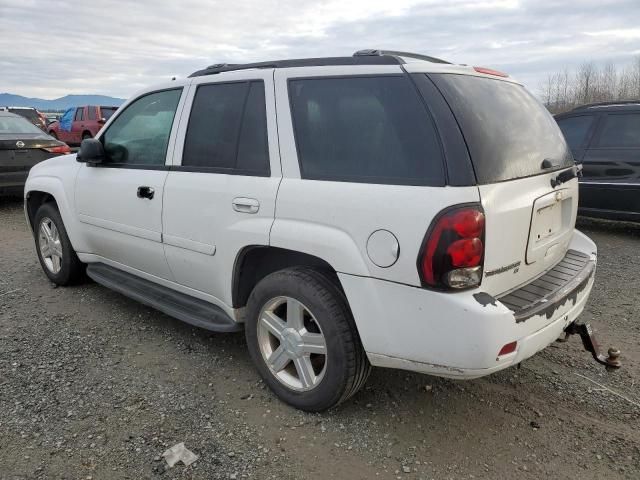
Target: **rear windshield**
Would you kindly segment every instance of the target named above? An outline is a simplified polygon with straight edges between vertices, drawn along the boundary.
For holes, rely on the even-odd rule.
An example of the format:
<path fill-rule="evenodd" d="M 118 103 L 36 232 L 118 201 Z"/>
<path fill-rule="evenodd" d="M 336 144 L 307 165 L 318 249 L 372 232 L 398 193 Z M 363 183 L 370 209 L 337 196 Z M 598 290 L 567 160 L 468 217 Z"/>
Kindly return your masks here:
<path fill-rule="evenodd" d="M 556 122 L 544 106 L 523 87 L 513 83 L 474 76 L 451 74 L 435 74 L 430 76 L 445 97 L 458 121 L 468 146 L 478 183 L 485 184 L 521 178 L 549 172 L 554 169 L 541 169 L 542 162 L 548 158 L 558 169 L 573 165 L 573 157 Z"/>
<path fill-rule="evenodd" d="M 27 121 L 26 119 L 20 117 L 6 116 L 0 116 L 0 134 L 43 134 L 43 131 Z"/>
<path fill-rule="evenodd" d="M 31 109 L 13 109 L 9 109 L 10 112 L 21 116 L 28 119 L 33 122 L 35 121 L 39 121 L 39 118 L 35 110 Z"/>

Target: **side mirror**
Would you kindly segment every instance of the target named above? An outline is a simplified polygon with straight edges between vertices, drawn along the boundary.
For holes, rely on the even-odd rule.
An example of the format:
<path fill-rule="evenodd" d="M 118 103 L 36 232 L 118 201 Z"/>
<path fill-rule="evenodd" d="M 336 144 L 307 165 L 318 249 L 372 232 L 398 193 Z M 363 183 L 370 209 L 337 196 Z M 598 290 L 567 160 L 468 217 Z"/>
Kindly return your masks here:
<path fill-rule="evenodd" d="M 77 161 L 82 163 L 93 164 L 93 165 L 102 163 L 105 158 L 104 148 L 100 140 L 93 138 L 89 138 L 82 141 L 80 148 L 77 154 Z"/>
<path fill-rule="evenodd" d="M 103 117 L 99 119 L 98 120 L 97 122 L 102 125 L 106 123 L 106 119 Z"/>

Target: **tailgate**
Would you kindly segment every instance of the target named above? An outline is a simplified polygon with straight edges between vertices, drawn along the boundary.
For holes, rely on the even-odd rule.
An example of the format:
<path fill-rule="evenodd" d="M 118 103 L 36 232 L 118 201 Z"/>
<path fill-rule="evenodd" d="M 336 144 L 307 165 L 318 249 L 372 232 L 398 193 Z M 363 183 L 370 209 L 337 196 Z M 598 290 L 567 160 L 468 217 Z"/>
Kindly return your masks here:
<path fill-rule="evenodd" d="M 564 257 L 574 230 L 578 198 L 578 183 L 572 155 L 556 122 L 543 105 L 521 85 L 504 78 L 472 75 L 432 74 L 430 78 L 443 94 L 457 120 L 467 145 L 477 181 L 486 221 L 482 290 L 497 297 L 527 283 L 549 270 Z"/>
<path fill-rule="evenodd" d="M 577 188 L 562 188 L 546 194 L 534 200 L 526 256 L 526 263 L 531 264 L 539 261 L 543 261 L 547 258 L 556 259 L 562 251 L 562 246 L 568 244 L 574 228 L 576 206 L 577 208 Z"/>
<path fill-rule="evenodd" d="M 555 188 L 550 186 L 551 178 L 557 176 L 558 172 L 546 174 L 499 183 L 479 186 L 481 201 L 485 212 L 486 220 L 484 274 L 482 285 L 483 290 L 493 295 L 498 295 L 515 288 L 542 274 L 562 260 L 566 252 L 574 230 L 578 197 L 578 182 L 575 178 Z"/>

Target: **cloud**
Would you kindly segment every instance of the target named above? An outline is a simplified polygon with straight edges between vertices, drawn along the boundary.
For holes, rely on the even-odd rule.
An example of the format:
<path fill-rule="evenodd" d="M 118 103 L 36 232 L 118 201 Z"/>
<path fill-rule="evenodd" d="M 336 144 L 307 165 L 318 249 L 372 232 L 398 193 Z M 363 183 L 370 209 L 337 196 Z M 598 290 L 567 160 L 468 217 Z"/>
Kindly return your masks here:
<path fill-rule="evenodd" d="M 629 29 L 619 29 L 589 32 L 584 33 L 589 36 L 604 37 L 620 38 L 625 39 L 640 39 L 640 28 L 633 28 Z"/>
<path fill-rule="evenodd" d="M 165 80 L 175 75 L 184 76 L 211 63 L 256 61 L 283 58 L 347 55 L 364 48 L 382 48 L 420 52 L 462 63 L 488 66 L 507 71 L 535 90 L 548 73 L 590 60 L 626 62 L 639 51 L 640 35 L 636 24 L 640 14 L 640 3 L 636 0 L 583 0 L 578 8 L 570 1 L 484 1 L 460 0 L 441 2 L 413 0 L 315 0 L 246 1 L 214 0 L 184 0 L 180 2 L 104 0 L 100 2 L 25 0 L 0 0 L 0 91 L 50 98 L 72 93 L 96 93 L 126 97 L 141 87 Z"/>

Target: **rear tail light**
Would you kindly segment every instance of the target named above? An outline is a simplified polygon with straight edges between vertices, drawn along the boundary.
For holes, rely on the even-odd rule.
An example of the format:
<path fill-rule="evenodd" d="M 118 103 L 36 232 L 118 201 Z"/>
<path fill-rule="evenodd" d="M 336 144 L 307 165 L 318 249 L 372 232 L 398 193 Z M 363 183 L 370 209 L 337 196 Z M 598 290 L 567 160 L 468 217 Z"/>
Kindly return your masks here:
<path fill-rule="evenodd" d="M 422 282 L 424 286 L 443 289 L 462 289 L 476 287 L 480 285 L 482 277 L 482 268 L 484 256 L 485 218 L 480 206 L 474 205 L 465 205 L 446 210 L 435 219 L 428 231 L 418 262 L 418 267 Z"/>
<path fill-rule="evenodd" d="M 71 152 L 71 150 L 69 146 L 65 144 L 66 145 L 62 145 L 53 147 L 46 147 L 42 149 L 50 153 L 67 154 Z"/>
<path fill-rule="evenodd" d="M 476 66 L 472 68 L 477 72 L 480 73 L 502 77 L 509 77 L 509 75 L 503 72 L 488 68 Z"/>

